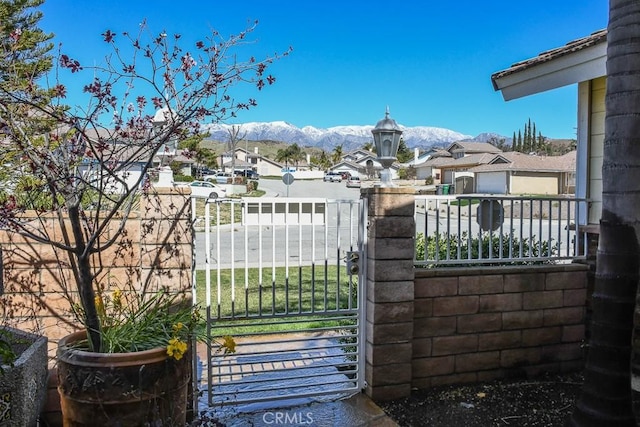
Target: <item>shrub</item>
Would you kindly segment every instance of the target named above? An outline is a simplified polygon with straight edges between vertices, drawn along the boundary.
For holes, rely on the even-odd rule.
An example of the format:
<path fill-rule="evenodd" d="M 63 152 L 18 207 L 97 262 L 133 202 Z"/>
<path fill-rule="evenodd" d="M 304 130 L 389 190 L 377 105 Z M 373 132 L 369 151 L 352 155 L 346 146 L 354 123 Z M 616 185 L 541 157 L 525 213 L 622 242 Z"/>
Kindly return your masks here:
<path fill-rule="evenodd" d="M 426 260 L 471 260 L 486 259 L 490 257 L 496 261 L 491 262 L 451 264 L 431 264 L 429 268 L 446 266 L 451 267 L 465 265 L 522 265 L 541 264 L 546 262 L 541 260 L 534 260 L 534 258 L 558 254 L 557 244 L 553 245 L 553 238 L 549 241 L 540 241 L 534 236 L 530 238 L 523 238 L 511 237 L 509 233 L 499 234 L 483 232 L 478 236 L 469 238 L 468 232 L 464 231 L 461 236 L 454 234 L 449 235 L 442 233 L 436 236 L 426 236 L 422 233 L 418 233 L 416 240 L 416 251 L 415 256 L 416 260 L 425 260 L 425 250 L 426 252 Z M 511 238 L 511 251 L 514 257 L 518 257 L 521 252 L 522 254 L 519 260 L 500 260 L 504 258 L 508 258 L 510 253 L 510 236 Z"/>

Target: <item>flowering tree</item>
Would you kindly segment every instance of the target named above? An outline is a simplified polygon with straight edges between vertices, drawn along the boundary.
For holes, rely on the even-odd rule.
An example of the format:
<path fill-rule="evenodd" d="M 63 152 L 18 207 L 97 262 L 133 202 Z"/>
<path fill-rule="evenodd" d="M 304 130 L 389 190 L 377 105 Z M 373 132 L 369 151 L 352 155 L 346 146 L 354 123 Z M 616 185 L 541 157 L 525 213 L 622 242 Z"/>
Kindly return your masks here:
<path fill-rule="evenodd" d="M 103 266 L 100 254 L 112 247 L 123 230 L 140 195 L 150 190 L 149 175 L 155 164 L 153 159 L 186 139 L 201 133 L 201 123 L 222 121 L 257 105 L 256 99 L 236 100 L 231 89 L 238 84 L 254 85 L 259 91 L 276 81 L 267 71 L 270 64 L 290 51 L 257 59 L 251 55 L 242 61 L 239 52 L 256 26 L 256 21 L 240 33 L 226 38 L 214 31 L 187 49 L 180 46 L 180 35 L 152 34 L 143 23 L 138 34 L 104 32 L 101 37 L 112 49 L 102 64 L 87 67 L 61 51 L 50 74 L 52 84 L 39 84 L 38 76 L 14 72 L 12 49 L 22 39 L 18 31 L 2 44 L 2 57 L 9 65 L 2 70 L 1 80 L 12 84 L 0 85 L 0 156 L 2 166 L 13 171 L 0 194 L 0 227 L 41 243 L 47 243 L 66 253 L 80 301 L 79 314 L 88 332 L 91 350 L 102 350 L 101 333 L 103 326 L 96 306 L 97 274 Z M 82 88 L 87 97 L 86 106 L 65 106 L 68 88 L 61 80 L 70 73 L 78 83 L 86 76 Z M 56 216 L 61 233 L 55 236 L 43 224 L 43 215 Z M 29 209 L 38 212 L 37 219 L 28 219 L 22 214 Z"/>

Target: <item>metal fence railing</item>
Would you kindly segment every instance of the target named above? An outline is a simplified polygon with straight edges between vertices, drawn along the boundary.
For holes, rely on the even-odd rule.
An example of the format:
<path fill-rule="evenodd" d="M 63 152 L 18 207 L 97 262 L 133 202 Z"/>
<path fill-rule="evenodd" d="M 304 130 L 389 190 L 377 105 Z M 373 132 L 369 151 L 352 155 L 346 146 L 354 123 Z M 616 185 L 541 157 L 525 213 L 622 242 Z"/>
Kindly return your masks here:
<path fill-rule="evenodd" d="M 416 243 L 415 265 L 419 267 L 432 267 L 475 265 L 508 265 L 565 262 L 586 258 L 587 239 L 578 235 L 578 219 L 586 216 L 587 200 L 570 197 L 527 197 L 480 195 L 420 195 L 415 198 Z"/>

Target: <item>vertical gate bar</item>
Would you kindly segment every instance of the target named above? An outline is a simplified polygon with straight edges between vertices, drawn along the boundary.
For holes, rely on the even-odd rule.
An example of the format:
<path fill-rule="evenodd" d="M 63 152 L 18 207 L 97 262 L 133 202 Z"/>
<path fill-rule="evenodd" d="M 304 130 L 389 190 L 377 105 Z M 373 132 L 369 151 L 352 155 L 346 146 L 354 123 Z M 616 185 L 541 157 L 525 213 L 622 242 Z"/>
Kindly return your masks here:
<path fill-rule="evenodd" d="M 538 247 L 538 256 L 541 256 L 543 251 L 542 244 L 543 221 L 542 221 L 544 209 L 543 206 L 543 199 L 539 200 L 539 204 L 538 211 L 540 212 L 538 220 L 538 233 L 539 238 Z M 532 254 L 533 257 L 536 254 Z"/>
<path fill-rule="evenodd" d="M 491 259 L 495 259 L 496 256 L 494 248 L 493 242 L 496 237 L 495 235 L 495 231 L 493 228 L 493 224 L 495 220 L 494 208 L 498 202 L 496 199 L 491 199 L 490 204 L 491 209 L 489 215 L 490 215 L 489 226 L 489 233 L 488 258 Z M 498 239 L 499 242 L 499 236 Z"/>
<path fill-rule="evenodd" d="M 272 307 L 272 314 L 275 314 L 276 310 L 276 304 L 275 306 L 276 296 L 276 247 L 275 243 L 276 237 L 275 230 L 276 226 L 275 215 L 275 202 L 271 202 L 272 224 L 272 270 L 271 285 L 272 299 L 271 303 Z"/>
<path fill-rule="evenodd" d="M 340 309 L 340 295 L 341 291 L 340 286 L 340 262 L 341 240 L 341 202 L 337 200 L 336 205 L 337 212 L 336 215 L 337 219 L 336 246 L 336 294 L 336 302 L 335 309 L 338 310 Z"/>
<path fill-rule="evenodd" d="M 510 211 L 509 228 L 509 258 L 513 258 L 514 257 L 513 250 L 514 250 L 513 245 L 514 234 L 515 232 L 513 227 L 514 227 L 513 223 L 514 217 L 514 207 L 513 205 L 514 201 L 512 198 L 510 201 L 510 206 L 509 213 Z"/>
<path fill-rule="evenodd" d="M 249 274 L 248 241 L 249 226 L 245 220 L 244 231 L 244 253 L 245 267 L 244 271 L 245 297 L 245 316 L 249 316 Z M 246 218 L 247 210 L 247 203 L 242 203 L 240 204 L 243 214 L 243 218 Z"/>
<path fill-rule="evenodd" d="M 568 257 L 572 254 L 570 249 L 571 245 L 571 213 L 572 209 L 579 209 L 578 207 L 579 203 L 576 201 L 572 204 L 570 200 L 567 203 L 567 221 L 565 222 L 567 231 L 567 249 L 566 253 Z M 578 216 L 576 211 L 576 222 L 575 231 L 573 234 L 573 256 L 579 255 L 580 250 L 580 246 L 578 236 L 578 228 L 581 226 L 578 223 Z M 560 232 L 560 227 L 558 227 L 558 232 Z"/>
<path fill-rule="evenodd" d="M 457 215 L 457 234 L 458 236 L 456 244 L 456 259 L 460 260 L 461 258 L 461 242 L 462 214 L 461 216 L 462 204 L 460 199 L 458 200 Z"/>
<path fill-rule="evenodd" d="M 229 231 L 231 252 L 230 265 L 230 271 L 231 301 L 231 314 L 232 318 L 236 318 L 236 310 L 235 279 L 235 251 L 234 220 L 234 206 L 231 201 L 229 204 L 230 215 L 230 219 L 231 225 Z"/>
<path fill-rule="evenodd" d="M 221 288 L 221 237 L 220 212 L 220 207 L 219 203 L 215 203 L 216 213 L 216 274 L 217 296 L 217 306 L 218 318 L 220 318 L 222 314 L 221 305 L 221 297 L 222 293 Z"/>
<path fill-rule="evenodd" d="M 349 249 L 352 253 L 354 249 L 353 247 L 353 243 L 354 211 L 354 203 L 353 201 L 349 203 Z M 351 271 L 348 271 L 349 278 L 348 297 L 348 308 L 350 311 L 353 307 L 353 287 L 354 289 L 353 282 L 353 275 Z M 359 253 L 358 251 L 358 256 L 360 256 Z"/>
<path fill-rule="evenodd" d="M 300 203 L 298 214 L 298 313 L 302 313 L 302 258 L 302 227 L 303 229 L 302 220 L 302 203 Z"/>
<path fill-rule="evenodd" d="M 583 256 L 586 256 L 588 252 L 588 234 L 586 230 L 587 229 L 582 233 L 583 249 Z M 589 210 L 587 202 L 587 200 L 584 200 L 585 204 L 583 206 L 585 211 L 584 216 L 585 214 L 585 225 L 588 224 L 588 220 Z M 577 223 L 579 219 L 579 215 L 576 215 L 576 223 Z M 578 230 L 577 225 L 576 227 L 576 236 L 578 232 Z"/>
<path fill-rule="evenodd" d="M 472 256 L 472 220 L 472 212 L 471 208 L 472 204 L 470 199 L 468 206 L 467 232 L 466 246 L 467 250 L 467 259 L 471 260 Z M 462 234 L 463 233 L 459 232 L 459 238 L 461 239 Z"/>
<path fill-rule="evenodd" d="M 553 202 L 549 201 L 549 213 L 548 234 L 549 236 L 548 241 L 548 245 L 547 254 L 550 258 L 552 255 L 551 249 L 552 247 L 552 228 L 553 210 L 552 212 L 553 206 Z M 561 222 L 561 211 L 557 211 L 560 215 L 558 215 L 558 224 L 562 223 Z M 560 243 L 561 239 L 558 239 L 558 243 Z M 559 207 L 561 207 L 561 202 L 560 200 Z"/>
<path fill-rule="evenodd" d="M 484 216 L 485 213 L 481 208 L 478 212 L 478 225 L 479 223 L 477 239 L 478 243 L 478 257 L 477 259 L 481 260 L 483 257 L 482 233 L 482 228 L 481 224 L 485 223 Z M 483 199 L 482 202 L 486 201 L 488 199 Z"/>
<path fill-rule="evenodd" d="M 447 222 L 446 229 L 447 227 L 446 248 L 446 259 L 449 260 L 451 259 L 450 247 L 451 243 L 451 206 L 450 204 L 451 200 L 447 198 L 446 202 L 447 214 Z"/>
<path fill-rule="evenodd" d="M 524 241 L 524 201 L 522 198 L 520 205 L 520 234 L 519 253 L 519 257 L 521 258 L 523 257 L 524 247 L 523 249 Z"/>
<path fill-rule="evenodd" d="M 503 248 L 504 242 L 504 200 L 503 198 L 502 203 L 498 202 L 497 202 L 499 207 L 500 207 L 499 215 L 501 215 L 499 229 L 499 258 L 503 258 L 504 256 L 504 246 Z"/>
<path fill-rule="evenodd" d="M 328 307 L 328 299 L 327 295 L 328 291 L 328 243 L 329 245 L 328 238 L 329 238 L 328 231 L 329 205 L 328 201 L 325 201 L 325 205 L 326 219 L 323 224 L 324 230 L 324 269 L 323 292 L 323 296 L 324 302 L 323 311 L 327 311 Z"/>
<path fill-rule="evenodd" d="M 257 203 L 258 211 L 258 219 L 257 223 L 258 231 L 258 243 L 257 241 L 258 249 L 258 285 L 259 289 L 258 292 L 258 315 L 262 315 L 263 311 L 263 247 L 263 229 L 262 222 L 263 212 L 262 203 L 261 201 Z"/>
<path fill-rule="evenodd" d="M 285 252 L 285 261 L 284 259 L 285 267 L 285 290 L 284 288 L 285 296 L 285 309 L 284 313 L 287 314 L 289 313 L 289 254 L 289 223 L 288 219 L 289 215 L 289 199 L 285 203 Z"/>
<path fill-rule="evenodd" d="M 440 237 L 440 201 L 439 197 L 436 201 L 435 224 L 435 249 L 436 247 L 435 254 L 435 261 L 440 261 L 440 244 L 441 246 Z M 425 242 L 425 252 L 427 249 L 426 240 Z"/>
<path fill-rule="evenodd" d="M 316 226 L 315 221 L 316 205 L 315 201 L 312 205 L 311 226 L 311 290 L 311 312 L 315 312 L 315 270 L 316 248 Z"/>

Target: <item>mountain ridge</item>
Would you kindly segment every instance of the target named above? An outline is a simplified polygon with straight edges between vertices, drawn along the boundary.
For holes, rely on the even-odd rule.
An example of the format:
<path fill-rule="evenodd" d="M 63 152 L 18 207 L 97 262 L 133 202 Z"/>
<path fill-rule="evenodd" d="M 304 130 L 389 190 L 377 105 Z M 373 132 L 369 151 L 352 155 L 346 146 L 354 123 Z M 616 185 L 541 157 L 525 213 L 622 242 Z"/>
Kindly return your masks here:
<path fill-rule="evenodd" d="M 361 148 L 364 144 L 373 142 L 371 131 L 374 127 L 373 125 L 345 125 L 326 128 L 319 128 L 311 126 L 306 126 L 299 128 L 285 121 L 275 121 L 273 122 L 248 122 L 240 125 L 212 124 L 203 126 L 204 130 L 209 133 L 208 139 L 226 142 L 229 138 L 229 131 L 232 126 L 240 126 L 239 135 L 250 141 L 272 140 L 288 143 L 296 143 L 302 147 L 314 147 L 329 151 L 340 144 L 345 152 Z M 445 147 L 452 142 L 464 141 L 485 142 L 490 141 L 493 137 L 495 140 L 504 139 L 509 145 L 511 139 L 492 133 L 483 133 L 475 137 L 445 128 L 425 126 L 409 127 L 398 125 L 403 132 L 402 136 L 407 147 L 411 149 L 417 148 L 425 150 L 435 146 Z"/>

